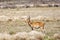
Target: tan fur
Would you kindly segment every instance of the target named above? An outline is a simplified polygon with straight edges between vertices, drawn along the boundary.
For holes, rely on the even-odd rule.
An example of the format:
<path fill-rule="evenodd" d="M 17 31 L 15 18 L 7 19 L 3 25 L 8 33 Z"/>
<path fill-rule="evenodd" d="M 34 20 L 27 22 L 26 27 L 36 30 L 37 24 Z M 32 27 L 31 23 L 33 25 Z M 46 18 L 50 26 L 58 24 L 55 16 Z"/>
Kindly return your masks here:
<path fill-rule="evenodd" d="M 44 29 L 44 27 L 45 23 L 43 22 L 31 22 L 30 18 L 30 16 L 27 20 L 28 25 L 32 28 L 33 31 L 33 28 L 40 28 Z"/>

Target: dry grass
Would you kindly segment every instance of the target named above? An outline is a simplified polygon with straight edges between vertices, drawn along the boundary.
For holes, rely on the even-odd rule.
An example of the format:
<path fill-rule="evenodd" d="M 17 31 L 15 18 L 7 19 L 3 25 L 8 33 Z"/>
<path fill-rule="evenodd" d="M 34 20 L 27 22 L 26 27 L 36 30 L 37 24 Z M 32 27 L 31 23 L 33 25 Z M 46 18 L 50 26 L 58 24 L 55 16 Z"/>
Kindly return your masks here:
<path fill-rule="evenodd" d="M 58 7 L 59 8 L 56 7 L 52 8 L 54 7 L 49 7 L 51 8 L 47 7 L 49 8 L 43 7 L 39 8 L 23 8 L 9 9 L 0 9 L 0 16 L 3 15 L 13 18 L 13 16 L 20 16 L 21 19 L 21 16 L 28 15 L 26 16 L 30 15 L 32 17 L 41 16 L 52 17 L 58 19 L 59 19 L 60 17 L 60 8 Z M 25 32 L 24 31 L 28 32 L 31 31 L 31 28 L 24 22 L 19 19 L 19 20 L 9 22 L 7 21 L 0 21 L 0 32 L 5 33 L 7 33 L 14 34 L 18 32 L 23 32 L 21 31 Z M 54 18 L 54 21 L 46 20 L 48 21 L 42 21 L 45 22 L 45 33 L 50 36 L 54 34 L 55 33 L 60 32 L 60 27 L 59 29 L 60 25 L 60 21 L 58 20 L 56 22 Z M 40 31 L 40 29 L 35 29 L 36 31 Z M 47 38 L 46 40 L 48 40 Z M 32 14 L 33 13 L 35 14 Z M 56 27 L 57 27 L 57 28 L 56 29 Z"/>

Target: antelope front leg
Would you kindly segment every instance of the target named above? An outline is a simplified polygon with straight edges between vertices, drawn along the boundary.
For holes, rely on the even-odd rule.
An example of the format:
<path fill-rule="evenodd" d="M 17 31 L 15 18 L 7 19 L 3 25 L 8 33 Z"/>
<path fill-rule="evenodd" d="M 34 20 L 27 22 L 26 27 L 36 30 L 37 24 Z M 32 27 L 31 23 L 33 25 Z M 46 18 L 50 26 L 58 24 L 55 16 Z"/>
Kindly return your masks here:
<path fill-rule="evenodd" d="M 33 29 L 35 28 L 31 27 L 32 30 L 35 30 Z"/>
<path fill-rule="evenodd" d="M 35 28 L 32 28 L 33 31 Z"/>

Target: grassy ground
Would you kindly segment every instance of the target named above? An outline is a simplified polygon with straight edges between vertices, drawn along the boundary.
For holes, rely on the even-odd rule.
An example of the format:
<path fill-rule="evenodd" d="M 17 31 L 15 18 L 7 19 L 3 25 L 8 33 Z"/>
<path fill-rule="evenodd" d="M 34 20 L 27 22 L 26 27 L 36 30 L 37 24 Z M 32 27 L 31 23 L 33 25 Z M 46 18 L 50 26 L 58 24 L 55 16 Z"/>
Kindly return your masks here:
<path fill-rule="evenodd" d="M 40 8 L 23 8 L 9 9 L 0 9 L 0 16 L 3 15 L 5 15 L 9 17 L 9 16 L 13 17 L 14 16 L 21 16 L 28 15 L 26 16 L 30 15 L 31 17 L 35 17 L 40 15 L 41 16 L 53 17 L 60 18 L 60 8 L 58 7 L 59 8 L 55 7 L 54 8 L 52 7 L 42 7 Z M 7 22 L 6 21 L 2 22 L 1 20 L 0 25 L 0 32 L 4 32 L 13 33 L 24 31 L 28 32 L 31 31 L 31 28 L 25 23 L 19 20 L 15 21 Z M 53 22 L 45 22 L 45 30 L 46 34 L 51 35 L 55 33 L 60 32 L 60 21 L 57 21 Z M 35 29 L 38 31 L 39 31 L 39 29 Z"/>
<path fill-rule="evenodd" d="M 0 9 L 0 15 L 5 15 L 10 16 L 20 16 L 25 15 L 29 15 L 33 17 L 34 16 L 40 16 L 38 15 L 45 16 L 56 16 L 56 17 L 60 15 L 60 8 L 58 7 L 59 8 L 55 7 L 43 7 L 39 8 L 22 8 L 10 9 Z M 34 13 L 34 15 L 31 14 Z M 18 14 L 19 14 L 20 15 L 18 15 Z"/>

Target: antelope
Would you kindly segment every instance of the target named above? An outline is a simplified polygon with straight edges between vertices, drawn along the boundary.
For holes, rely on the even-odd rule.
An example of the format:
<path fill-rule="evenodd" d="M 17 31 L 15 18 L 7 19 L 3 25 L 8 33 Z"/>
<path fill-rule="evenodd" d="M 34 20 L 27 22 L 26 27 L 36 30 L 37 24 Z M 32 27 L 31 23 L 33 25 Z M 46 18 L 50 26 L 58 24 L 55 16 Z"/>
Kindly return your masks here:
<path fill-rule="evenodd" d="M 30 15 L 27 19 L 28 26 L 29 25 L 32 29 L 33 31 L 35 27 L 35 29 L 41 28 L 39 29 L 44 29 L 44 27 L 45 23 L 43 22 L 31 22 L 30 17 Z"/>

